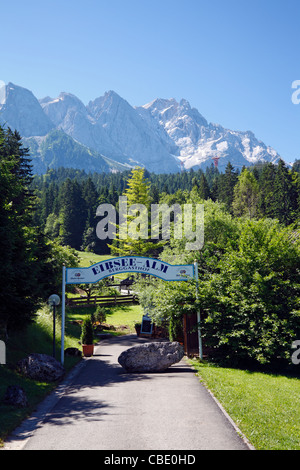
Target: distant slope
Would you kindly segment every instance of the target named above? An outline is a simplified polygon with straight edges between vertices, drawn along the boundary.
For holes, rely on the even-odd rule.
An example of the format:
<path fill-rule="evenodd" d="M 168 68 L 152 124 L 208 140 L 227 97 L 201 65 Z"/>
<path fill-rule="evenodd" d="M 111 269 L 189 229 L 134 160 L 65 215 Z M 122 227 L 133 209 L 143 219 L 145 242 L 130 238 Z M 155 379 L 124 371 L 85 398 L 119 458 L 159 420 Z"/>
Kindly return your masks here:
<path fill-rule="evenodd" d="M 24 145 L 29 147 L 35 173 L 44 173 L 49 168 L 57 168 L 61 167 L 87 170 L 93 172 L 108 172 L 112 166 L 102 156 L 82 145 L 60 130 L 53 130 L 43 138 L 33 137 L 24 139 Z"/>

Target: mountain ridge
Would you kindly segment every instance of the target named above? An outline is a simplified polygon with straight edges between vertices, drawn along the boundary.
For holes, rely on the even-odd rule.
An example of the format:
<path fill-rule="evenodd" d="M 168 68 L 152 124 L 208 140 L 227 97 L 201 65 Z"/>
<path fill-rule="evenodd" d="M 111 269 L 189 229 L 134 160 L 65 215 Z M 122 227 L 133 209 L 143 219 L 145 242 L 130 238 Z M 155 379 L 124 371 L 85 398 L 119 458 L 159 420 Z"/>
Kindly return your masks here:
<path fill-rule="evenodd" d="M 65 165 L 88 171 L 117 171 L 139 165 L 155 173 L 176 173 L 183 167 L 188 170 L 192 168 L 204 168 L 211 165 L 216 158 L 220 169 L 225 168 L 228 162 L 237 167 L 247 166 L 259 162 L 269 162 L 276 163 L 281 157 L 275 150 L 257 139 L 252 131 L 234 131 L 209 122 L 184 98 L 178 102 L 175 98 L 157 98 L 146 104 L 134 107 L 112 90 L 85 105 L 79 98 L 69 92 L 61 92 L 57 98 L 46 97 L 38 100 L 31 91 L 11 83 L 0 89 L 0 122 L 18 131 L 34 155 L 33 162 L 34 171 L 40 173 L 45 167 L 54 168 Z M 59 130 L 62 134 L 54 133 Z"/>

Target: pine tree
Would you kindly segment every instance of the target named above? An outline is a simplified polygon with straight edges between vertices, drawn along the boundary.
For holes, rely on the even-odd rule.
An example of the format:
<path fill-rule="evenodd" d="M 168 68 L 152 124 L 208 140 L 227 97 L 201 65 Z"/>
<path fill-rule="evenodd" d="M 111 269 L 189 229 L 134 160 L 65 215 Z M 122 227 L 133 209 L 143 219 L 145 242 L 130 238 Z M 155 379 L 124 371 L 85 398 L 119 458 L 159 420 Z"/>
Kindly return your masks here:
<path fill-rule="evenodd" d="M 209 165 L 211 166 L 206 167 L 205 174 L 206 179 L 210 188 L 212 187 L 214 181 L 218 178 L 219 174 L 219 171 L 217 167 L 216 168 L 214 164 Z"/>
<path fill-rule="evenodd" d="M 159 191 L 156 185 L 152 184 L 151 183 L 150 192 L 150 199 L 152 204 L 158 204 L 159 202 L 159 198 L 160 196 Z"/>
<path fill-rule="evenodd" d="M 206 200 L 211 198 L 211 195 L 208 183 L 204 173 L 202 173 L 200 177 L 199 185 L 198 189 L 198 193 L 201 199 L 202 199 Z"/>
<path fill-rule="evenodd" d="M 274 181 L 274 194 L 272 208 L 273 213 L 273 217 L 277 218 L 279 221 L 285 225 L 289 225 L 295 221 L 297 214 L 297 189 L 295 184 L 293 180 L 292 173 L 288 169 L 285 163 L 280 159 L 277 169 L 276 174 Z"/>
<path fill-rule="evenodd" d="M 8 129 L 4 131 L 0 126 L 0 254 L 2 266 L 0 273 L 0 328 L 6 335 L 9 330 L 22 328 L 33 319 L 40 302 L 47 297 L 53 279 L 47 275 L 50 255 L 50 250 L 38 228 L 33 226 L 34 198 L 30 185 L 32 178 L 30 161 L 27 148 L 23 148 L 19 134 Z"/>
<path fill-rule="evenodd" d="M 220 201 L 225 203 L 226 207 L 229 212 L 232 212 L 232 206 L 234 195 L 234 188 L 238 180 L 238 175 L 237 171 L 234 171 L 234 168 L 229 161 L 226 167 L 225 173 L 220 176 L 218 188 L 218 197 Z"/>
<path fill-rule="evenodd" d="M 151 200 L 150 195 L 150 185 L 144 176 L 144 169 L 137 167 L 131 173 L 127 182 L 127 187 L 123 195 L 127 197 L 127 214 L 124 226 L 127 232 L 127 238 L 123 240 L 120 231 L 122 228 L 120 224 L 116 226 L 116 238 L 112 244 L 107 246 L 110 247 L 112 254 L 125 255 L 138 255 L 145 256 L 159 248 L 163 244 L 147 240 L 150 235 L 149 224 L 149 212 Z M 134 205 L 144 205 L 145 212 L 135 211 Z"/>
<path fill-rule="evenodd" d="M 273 163 L 268 163 L 263 166 L 259 179 L 259 197 L 258 208 L 260 215 L 265 216 L 269 218 L 273 218 L 273 212 L 274 190 L 274 184 L 276 173 L 276 167 Z"/>
<path fill-rule="evenodd" d="M 300 159 L 299 159 L 295 160 L 295 161 L 293 165 L 293 171 L 295 171 L 299 173 L 300 173 Z"/>
<path fill-rule="evenodd" d="M 62 245 L 69 246 L 78 250 L 81 248 L 83 234 L 86 224 L 86 218 L 87 218 L 85 201 L 82 196 L 82 192 L 79 183 L 68 178 L 62 185 L 60 195 L 60 206 L 61 204 L 60 219 L 61 223 L 60 228 L 60 237 Z"/>
<path fill-rule="evenodd" d="M 233 214 L 239 217 L 245 215 L 251 219 L 256 216 L 259 196 L 259 189 L 258 184 L 254 176 L 251 172 L 246 169 L 244 169 L 238 179 L 238 181 L 234 189 L 234 199 L 232 204 Z"/>
<path fill-rule="evenodd" d="M 221 178 L 219 174 L 213 179 L 210 191 L 211 195 L 211 199 L 215 202 L 219 200 L 219 186 L 220 178 Z"/>
<path fill-rule="evenodd" d="M 81 250 L 94 251 L 97 245 L 96 226 L 96 211 L 98 204 L 98 194 L 95 185 L 90 177 L 82 184 L 82 195 L 85 202 L 86 208 L 86 221 L 84 230 L 82 238 Z"/>
<path fill-rule="evenodd" d="M 86 227 L 90 227 L 95 229 L 96 221 L 96 211 L 98 204 L 98 198 L 99 196 L 95 186 L 90 176 L 82 185 L 82 196 L 85 202 L 86 209 L 87 213 Z"/>

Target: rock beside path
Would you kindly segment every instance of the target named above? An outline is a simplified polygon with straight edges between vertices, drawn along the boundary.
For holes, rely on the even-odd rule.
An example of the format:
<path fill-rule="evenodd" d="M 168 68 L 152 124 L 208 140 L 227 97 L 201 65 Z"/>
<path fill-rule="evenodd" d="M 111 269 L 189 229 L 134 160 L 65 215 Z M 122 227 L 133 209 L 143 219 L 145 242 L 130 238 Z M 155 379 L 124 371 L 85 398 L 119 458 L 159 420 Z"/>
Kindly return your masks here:
<path fill-rule="evenodd" d="M 18 407 L 24 407 L 28 406 L 28 402 L 26 394 L 23 388 L 18 386 L 8 386 L 3 400 L 4 404 L 8 405 L 12 405 Z"/>
<path fill-rule="evenodd" d="M 61 363 L 51 356 L 44 354 L 33 353 L 26 358 L 19 361 L 18 365 L 18 369 L 22 374 L 31 379 L 41 381 L 49 382 L 53 382 L 61 379 L 65 375 L 65 370 Z"/>
<path fill-rule="evenodd" d="M 119 364 L 128 372 L 161 372 L 165 370 L 182 359 L 184 355 L 184 348 L 177 342 L 153 342 L 149 343 L 145 343 L 131 348 L 122 352 L 118 359 Z"/>

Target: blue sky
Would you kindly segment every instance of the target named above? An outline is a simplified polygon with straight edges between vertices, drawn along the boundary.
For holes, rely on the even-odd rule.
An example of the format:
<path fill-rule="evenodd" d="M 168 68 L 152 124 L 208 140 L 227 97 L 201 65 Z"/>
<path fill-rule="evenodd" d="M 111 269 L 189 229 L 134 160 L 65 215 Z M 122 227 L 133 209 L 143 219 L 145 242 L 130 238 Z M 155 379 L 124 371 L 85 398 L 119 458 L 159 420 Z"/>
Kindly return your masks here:
<path fill-rule="evenodd" d="M 11 82 L 30 89 L 39 99 L 47 95 L 55 97 L 62 91 L 73 93 L 86 104 L 109 90 L 114 90 L 134 106 L 141 105 L 158 98 L 185 98 L 208 120 L 234 130 L 252 130 L 258 139 L 275 148 L 287 162 L 300 157 L 300 106 L 292 103 L 292 82 L 300 79 L 300 0 L 82 0 L 17 0 L 10 2 L 0 0 L 0 81 Z"/>

